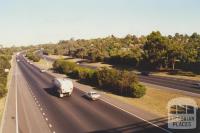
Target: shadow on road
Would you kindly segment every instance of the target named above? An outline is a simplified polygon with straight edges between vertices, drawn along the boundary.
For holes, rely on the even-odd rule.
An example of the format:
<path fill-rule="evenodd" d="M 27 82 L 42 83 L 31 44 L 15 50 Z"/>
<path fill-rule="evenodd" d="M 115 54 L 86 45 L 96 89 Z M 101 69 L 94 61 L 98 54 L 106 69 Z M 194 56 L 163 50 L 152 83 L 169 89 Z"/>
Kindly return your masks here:
<path fill-rule="evenodd" d="M 88 132 L 91 133 L 121 133 L 125 132 L 132 133 L 132 132 L 137 133 L 168 133 L 166 132 L 168 131 L 174 133 L 200 133 L 200 109 L 198 109 L 197 118 L 197 128 L 195 129 L 182 130 L 178 129 L 169 129 L 167 123 L 168 118 L 166 117 L 164 117 L 156 119 L 150 120 L 149 122 L 153 123 L 160 126 L 162 128 L 166 129 L 167 131 L 165 131 L 147 123 L 148 122 L 140 122 L 132 124 L 121 126 L 113 128 L 101 130 L 94 131 Z"/>
<path fill-rule="evenodd" d="M 140 122 L 133 124 L 126 125 L 113 128 L 106 129 L 94 131 L 88 132 L 91 133 L 121 133 L 125 132 L 132 133 L 167 133 L 167 131 L 174 133 L 199 133 L 200 131 L 199 127 L 195 128 L 197 129 L 189 130 L 176 130 L 168 129 L 167 126 L 167 117 L 164 117 L 156 119 L 148 121 L 157 125 L 160 125 L 158 126 L 165 129 L 163 130 L 155 126 L 151 125 L 146 122 Z M 199 123 L 198 121 L 197 125 Z M 166 132 L 165 130 L 166 128 Z"/>
<path fill-rule="evenodd" d="M 137 133 L 165 133 L 165 131 L 158 128 L 150 124 L 147 124 L 149 123 L 142 121 L 144 122 L 140 122 L 132 124 L 121 126 L 114 128 L 102 130 L 95 131 L 89 132 L 92 133 L 121 133 L 125 132 L 132 133 L 132 132 Z M 167 127 L 166 122 L 167 118 L 165 117 L 162 118 L 160 118 L 149 121 L 155 124 L 162 125 L 161 127 Z"/>
<path fill-rule="evenodd" d="M 45 91 L 46 92 L 51 95 L 57 97 L 59 96 L 55 88 L 54 87 L 50 87 L 48 88 L 43 88 Z"/>

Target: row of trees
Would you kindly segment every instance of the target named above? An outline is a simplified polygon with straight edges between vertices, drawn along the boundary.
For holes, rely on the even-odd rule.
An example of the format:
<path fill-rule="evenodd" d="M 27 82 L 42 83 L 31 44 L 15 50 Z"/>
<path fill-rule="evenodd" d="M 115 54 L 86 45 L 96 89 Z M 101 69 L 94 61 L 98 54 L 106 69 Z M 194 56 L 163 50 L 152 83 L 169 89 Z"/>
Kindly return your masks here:
<path fill-rule="evenodd" d="M 93 70 L 88 68 L 84 68 L 76 65 L 75 63 L 66 61 L 64 60 L 56 60 L 53 65 L 53 69 L 58 72 L 61 73 L 68 74 L 66 75 L 73 77 L 71 78 L 76 78 L 82 81 L 86 82 L 90 84 L 99 86 L 103 89 L 107 91 L 112 92 L 116 94 L 126 96 L 138 98 L 143 96 L 145 94 L 146 90 L 146 89 L 143 85 L 139 84 L 135 74 L 125 71 L 120 71 L 115 69 L 101 68 L 103 69 Z"/>
<path fill-rule="evenodd" d="M 11 57 L 13 50 L 10 48 L 11 49 L 7 48 L 0 48 L 0 98 L 4 96 L 5 96 L 5 95 L 7 92 L 6 86 L 7 84 L 7 77 L 8 73 L 4 71 L 6 70 L 4 69 L 10 69 L 11 65 L 10 64 Z"/>
<path fill-rule="evenodd" d="M 44 53 L 46 54 L 65 55 L 69 55 L 75 57 L 89 59 L 93 62 L 104 61 L 112 64 L 123 65 L 127 65 L 131 67 L 136 68 L 152 70 L 158 70 L 165 69 L 163 70 L 176 69 L 181 69 L 195 72 L 200 73 L 200 35 L 194 32 L 191 36 L 187 35 L 184 35 L 176 33 L 174 36 L 168 35 L 170 36 L 164 36 L 158 31 L 150 34 L 146 36 L 137 37 L 133 35 L 128 35 L 123 38 L 118 38 L 114 36 L 110 36 L 105 38 L 101 38 L 86 40 L 82 39 L 76 40 L 73 39 L 65 41 L 60 41 L 57 45 L 53 44 L 39 45 L 44 48 Z"/>

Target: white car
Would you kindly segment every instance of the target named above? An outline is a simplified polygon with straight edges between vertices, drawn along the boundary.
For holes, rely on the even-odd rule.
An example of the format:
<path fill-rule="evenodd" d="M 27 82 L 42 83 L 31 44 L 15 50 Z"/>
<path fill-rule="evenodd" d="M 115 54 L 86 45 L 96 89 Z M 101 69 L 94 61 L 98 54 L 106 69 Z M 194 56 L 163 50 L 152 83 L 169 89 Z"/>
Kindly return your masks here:
<path fill-rule="evenodd" d="M 47 71 L 48 70 L 42 69 L 41 68 L 40 72 L 43 73 Z"/>
<path fill-rule="evenodd" d="M 30 62 L 31 65 L 34 63 Z"/>
<path fill-rule="evenodd" d="M 94 91 L 89 91 L 91 92 L 87 92 L 86 95 L 89 99 L 94 100 L 95 100 L 99 99 L 100 95 L 99 93 L 98 95 L 98 93 Z"/>

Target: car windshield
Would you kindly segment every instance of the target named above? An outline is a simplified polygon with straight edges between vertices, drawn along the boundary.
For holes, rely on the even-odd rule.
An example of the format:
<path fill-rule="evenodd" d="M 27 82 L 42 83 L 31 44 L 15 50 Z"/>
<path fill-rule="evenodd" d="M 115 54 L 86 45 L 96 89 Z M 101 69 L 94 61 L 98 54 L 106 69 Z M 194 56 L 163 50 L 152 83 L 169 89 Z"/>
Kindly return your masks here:
<path fill-rule="evenodd" d="M 91 95 L 93 95 L 98 94 L 96 92 L 92 92 Z"/>

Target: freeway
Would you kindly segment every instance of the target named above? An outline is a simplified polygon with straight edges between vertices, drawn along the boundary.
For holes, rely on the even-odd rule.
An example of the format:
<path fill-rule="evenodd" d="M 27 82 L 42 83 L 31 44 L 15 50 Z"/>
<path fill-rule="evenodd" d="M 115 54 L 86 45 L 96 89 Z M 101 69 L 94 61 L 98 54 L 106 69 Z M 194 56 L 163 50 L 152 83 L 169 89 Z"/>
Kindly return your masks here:
<path fill-rule="evenodd" d="M 198 87 L 197 86 L 198 83 L 200 83 L 200 81 L 197 81 L 185 79 L 174 78 L 168 77 L 158 76 L 152 75 L 146 76 L 138 74 L 139 81 L 146 83 L 154 84 L 157 85 L 170 88 L 183 91 L 189 92 L 200 95 L 200 88 Z M 55 59 L 45 55 L 42 55 L 40 52 L 40 56 L 46 59 L 47 60 L 52 62 L 56 60 Z M 97 67 L 89 66 L 87 64 L 81 63 L 78 65 L 85 67 L 87 67 L 93 69 L 97 69 Z"/>
<path fill-rule="evenodd" d="M 12 102 L 17 101 L 15 106 L 13 108 L 17 106 L 16 110 L 18 110 L 15 117 L 14 113 L 10 116 L 14 115 L 14 120 L 10 122 L 7 120 L 4 125 L 3 130 L 4 133 L 11 133 L 10 124 L 12 124 L 14 128 L 13 129 L 19 130 L 20 133 L 27 133 L 31 132 L 46 133 L 50 132 L 55 133 L 63 133 L 70 132 L 68 133 L 89 132 L 133 132 L 144 133 L 148 132 L 157 133 L 164 133 L 170 130 L 163 130 L 164 128 L 158 127 L 149 123 L 148 122 L 133 116 L 100 100 L 92 102 L 84 97 L 84 93 L 77 88 L 76 87 L 71 97 L 58 98 L 52 86 L 52 81 L 53 77 L 45 73 L 40 73 L 36 67 L 23 61 L 23 57 L 21 55 L 20 59 L 21 61 L 17 63 L 15 70 L 17 74 L 15 76 L 15 91 L 9 91 L 13 96 L 16 92 L 18 96 L 13 98 Z M 10 112 L 15 111 L 15 109 L 11 109 Z M 164 127 L 167 125 L 162 125 Z"/>

